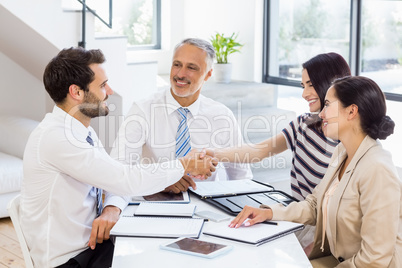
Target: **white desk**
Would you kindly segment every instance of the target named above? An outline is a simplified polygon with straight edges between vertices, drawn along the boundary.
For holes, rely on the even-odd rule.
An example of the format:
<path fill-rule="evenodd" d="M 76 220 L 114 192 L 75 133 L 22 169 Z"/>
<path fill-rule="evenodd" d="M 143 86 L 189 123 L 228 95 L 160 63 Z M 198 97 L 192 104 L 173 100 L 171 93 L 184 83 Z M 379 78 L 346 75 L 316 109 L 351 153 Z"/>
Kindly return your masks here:
<path fill-rule="evenodd" d="M 183 267 L 199 268 L 228 267 L 276 267 L 280 268 L 303 267 L 312 267 L 297 239 L 294 233 L 264 244 L 258 247 L 238 242 L 213 237 L 206 235 L 201 235 L 199 239 L 224 244 L 233 245 L 233 249 L 229 252 L 214 259 L 208 259 L 159 249 L 159 245 L 174 239 L 152 238 L 122 237 L 116 237 L 114 254 L 112 268 L 139 267 L 170 267 L 174 268 Z M 191 196 L 191 202 L 197 204 L 197 210 L 202 210 L 206 209 L 222 213 L 223 212 L 200 200 L 196 196 Z M 130 206 L 122 213 L 125 215 L 132 215 L 135 210 L 136 206 Z M 203 231 L 214 226 L 215 222 L 205 222 Z"/>

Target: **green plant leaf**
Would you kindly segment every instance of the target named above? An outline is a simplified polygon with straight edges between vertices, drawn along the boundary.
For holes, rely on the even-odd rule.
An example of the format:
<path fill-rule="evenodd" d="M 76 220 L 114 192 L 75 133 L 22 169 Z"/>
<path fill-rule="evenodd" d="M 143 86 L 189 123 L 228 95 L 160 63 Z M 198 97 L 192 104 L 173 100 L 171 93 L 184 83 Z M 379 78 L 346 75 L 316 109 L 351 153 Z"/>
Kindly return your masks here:
<path fill-rule="evenodd" d="M 225 37 L 224 34 L 222 34 L 216 33 L 214 37 L 212 35 L 210 40 L 215 50 L 216 54 L 217 63 L 228 63 L 228 55 L 229 55 L 236 52 L 240 52 L 240 50 L 244 45 L 236 41 L 238 34 L 234 33 L 229 37 Z"/>

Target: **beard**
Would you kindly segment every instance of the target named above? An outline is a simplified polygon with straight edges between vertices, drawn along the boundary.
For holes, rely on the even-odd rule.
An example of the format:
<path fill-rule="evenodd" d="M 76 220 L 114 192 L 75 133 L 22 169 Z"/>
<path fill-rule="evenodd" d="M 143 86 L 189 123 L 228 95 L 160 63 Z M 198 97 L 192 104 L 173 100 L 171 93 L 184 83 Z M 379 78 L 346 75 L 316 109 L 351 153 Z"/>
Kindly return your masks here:
<path fill-rule="evenodd" d="M 90 91 L 86 91 L 84 94 L 84 101 L 79 107 L 80 112 L 86 116 L 90 118 L 100 117 L 101 116 L 105 116 L 109 114 L 109 108 L 105 105 L 103 103 L 107 98 L 108 100 L 108 96 L 103 100 L 101 100 L 92 93 Z"/>
<path fill-rule="evenodd" d="M 175 76 L 172 78 L 171 85 L 171 89 L 176 96 L 182 98 L 188 97 L 192 95 L 193 95 L 191 81 L 186 78 L 181 78 L 177 76 Z M 179 81 L 187 84 L 185 87 L 185 88 L 178 87 L 177 88 L 175 83 Z"/>

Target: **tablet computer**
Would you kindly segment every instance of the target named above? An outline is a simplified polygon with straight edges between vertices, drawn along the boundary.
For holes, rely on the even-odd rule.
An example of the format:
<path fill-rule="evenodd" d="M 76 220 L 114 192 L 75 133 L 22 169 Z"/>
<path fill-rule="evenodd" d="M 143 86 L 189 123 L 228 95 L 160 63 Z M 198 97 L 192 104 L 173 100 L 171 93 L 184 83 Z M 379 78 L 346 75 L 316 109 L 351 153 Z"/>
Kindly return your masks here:
<path fill-rule="evenodd" d="M 188 191 L 178 193 L 178 194 L 173 193 L 169 192 L 162 192 L 164 191 L 145 196 L 135 196 L 131 197 L 131 202 L 130 200 L 129 205 L 137 205 L 141 203 L 142 202 L 150 202 L 171 203 L 190 203 L 190 199 Z"/>
<path fill-rule="evenodd" d="M 232 246 L 210 242 L 200 240 L 186 237 L 187 238 L 179 238 L 171 242 L 164 244 L 160 245 L 161 249 L 163 249 L 177 252 L 197 256 L 207 258 L 213 258 L 229 251 L 232 249 Z"/>

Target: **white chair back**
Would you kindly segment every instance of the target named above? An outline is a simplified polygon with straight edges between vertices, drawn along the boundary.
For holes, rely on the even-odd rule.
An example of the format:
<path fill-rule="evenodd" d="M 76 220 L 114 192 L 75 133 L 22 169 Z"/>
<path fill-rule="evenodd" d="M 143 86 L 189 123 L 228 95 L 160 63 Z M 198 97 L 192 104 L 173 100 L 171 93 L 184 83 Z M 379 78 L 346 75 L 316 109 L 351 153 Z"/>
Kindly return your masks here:
<path fill-rule="evenodd" d="M 7 208 L 9 213 L 17 235 L 26 265 L 26 268 L 34 268 L 33 263 L 30 255 L 29 250 L 24 237 L 20 224 L 20 217 L 19 213 L 20 201 L 20 195 L 18 195 L 10 201 Z"/>

